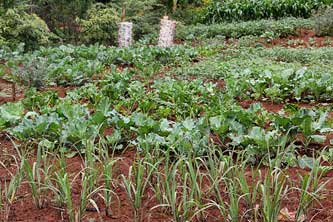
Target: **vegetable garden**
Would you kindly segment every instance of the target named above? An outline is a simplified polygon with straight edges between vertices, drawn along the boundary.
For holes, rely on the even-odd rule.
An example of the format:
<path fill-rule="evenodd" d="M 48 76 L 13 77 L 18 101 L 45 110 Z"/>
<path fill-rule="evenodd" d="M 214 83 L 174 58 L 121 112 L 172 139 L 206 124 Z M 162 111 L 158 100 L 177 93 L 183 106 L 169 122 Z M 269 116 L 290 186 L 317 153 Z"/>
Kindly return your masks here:
<path fill-rule="evenodd" d="M 165 48 L 156 46 L 156 37 L 146 34 L 128 48 L 105 45 L 104 38 L 94 44 L 77 44 L 66 39 L 62 43 L 30 45 L 19 43 L 2 34 L 0 17 L 0 41 L 5 42 L 0 49 L 0 144 L 0 221 L 177 221 L 276 222 L 333 221 L 333 47 L 333 38 L 328 25 L 332 25 L 331 8 L 323 11 L 322 7 L 332 6 L 332 1 L 245 1 L 222 1 L 176 2 L 168 12 L 178 19 L 189 3 L 200 16 L 200 24 L 183 22 L 177 26 L 176 45 Z"/>

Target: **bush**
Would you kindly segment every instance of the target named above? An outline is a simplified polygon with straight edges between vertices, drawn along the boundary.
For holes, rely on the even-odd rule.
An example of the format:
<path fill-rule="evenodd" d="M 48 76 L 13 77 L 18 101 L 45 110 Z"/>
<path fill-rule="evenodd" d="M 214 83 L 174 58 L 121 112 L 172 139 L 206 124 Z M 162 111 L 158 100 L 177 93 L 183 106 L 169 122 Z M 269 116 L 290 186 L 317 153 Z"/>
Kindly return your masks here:
<path fill-rule="evenodd" d="M 114 2 L 107 4 L 96 3 L 88 12 L 87 19 L 78 19 L 78 22 L 81 27 L 81 39 L 85 43 L 101 43 L 110 45 L 114 45 L 116 42 L 118 28 L 117 23 L 121 21 L 122 7 L 126 8 L 126 13 L 125 20 L 133 22 L 133 36 L 136 40 L 141 38 L 146 35 L 151 35 L 157 32 L 159 25 L 159 21 L 163 14 L 164 6 L 158 3 L 158 0 L 145 0 L 141 1 L 131 0 L 124 0 L 120 1 Z"/>
<path fill-rule="evenodd" d="M 117 24 L 120 20 L 119 13 L 113 8 L 107 6 L 103 4 L 95 4 L 92 8 L 88 10 L 88 14 L 86 19 L 79 19 L 77 20 L 80 26 L 81 26 L 80 30 L 81 34 L 81 41 L 85 43 L 96 43 L 96 42 L 104 44 L 113 44 L 116 42 Z"/>
<path fill-rule="evenodd" d="M 48 27 L 44 21 L 35 14 L 29 14 L 25 12 L 14 9 L 7 9 L 0 17 L 0 44 L 3 46 L 7 46 L 11 48 L 15 48 L 21 43 L 25 43 L 25 50 L 32 50 L 37 48 L 43 45 L 48 45 L 53 40 L 57 37 L 49 31 Z"/>
<path fill-rule="evenodd" d="M 315 22 L 316 20 L 315 30 L 317 35 L 320 36 L 332 36 L 333 34 L 333 8 L 329 8 L 322 14 L 316 17 Z"/>
<path fill-rule="evenodd" d="M 300 17 L 307 18 L 311 16 L 313 11 L 318 9 L 322 6 L 327 5 L 332 5 L 333 0 L 225 0 L 223 1 L 219 0 L 215 0 L 210 3 L 203 12 L 202 17 L 202 22 L 207 23 L 216 23 L 224 21 L 251 20 L 273 18 L 275 19 L 285 17 Z"/>
<path fill-rule="evenodd" d="M 158 32 L 160 20 L 161 18 L 168 10 L 163 1 L 159 0 L 143 0 L 139 1 L 135 0 L 118 0 L 111 4 L 112 7 L 116 7 L 120 8 L 125 7 L 126 9 L 126 15 L 125 19 L 133 22 L 134 39 L 137 40 L 141 38 L 146 35 L 153 35 Z"/>

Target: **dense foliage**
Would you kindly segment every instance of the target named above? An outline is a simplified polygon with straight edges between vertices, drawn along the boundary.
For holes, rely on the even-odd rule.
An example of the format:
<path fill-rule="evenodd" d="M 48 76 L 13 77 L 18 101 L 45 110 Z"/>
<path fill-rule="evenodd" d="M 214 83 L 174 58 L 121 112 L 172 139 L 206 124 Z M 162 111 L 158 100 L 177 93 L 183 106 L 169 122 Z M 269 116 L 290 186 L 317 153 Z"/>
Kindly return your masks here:
<path fill-rule="evenodd" d="M 332 5 L 333 1 L 331 0 L 264 0 L 228 0 L 224 1 L 216 0 L 210 3 L 208 7 L 204 11 L 202 17 L 202 22 L 213 23 L 217 23 L 225 21 L 244 20 L 252 20 L 268 18 L 278 18 L 291 16 L 296 17 L 302 17 L 307 18 L 311 16 L 313 11 L 318 9 L 322 6 L 327 5 Z"/>
<path fill-rule="evenodd" d="M 0 16 L 0 46 L 7 46 L 11 48 L 17 47 L 20 43 L 24 43 L 27 49 L 35 49 L 41 46 L 45 45 L 50 44 L 51 40 L 55 37 L 49 30 L 45 22 L 35 14 L 29 14 L 20 10 L 13 9 L 9 9 Z"/>
<path fill-rule="evenodd" d="M 105 44 L 115 44 L 116 40 L 116 36 L 117 24 L 120 20 L 120 18 L 116 10 L 110 7 L 107 7 L 102 4 L 97 4 L 88 10 L 88 14 L 86 19 L 79 20 L 81 36 L 82 41 L 86 43 L 92 43 L 97 42 Z"/>
<path fill-rule="evenodd" d="M 30 14 L 35 13 L 44 20 L 51 30 L 53 32 L 64 40 L 70 42 L 81 42 L 108 43 L 113 42 L 113 37 L 116 33 L 116 24 L 121 16 L 124 8 L 126 11 L 125 19 L 135 22 L 135 37 L 138 38 L 146 34 L 157 30 L 159 19 L 166 13 L 176 13 L 177 10 L 182 10 L 188 5 L 197 5 L 198 1 L 187 0 L 183 1 L 163 0 L 146 0 L 142 1 L 126 0 L 69 0 L 71 1 L 63 0 L 39 0 L 21 1 L 12 0 L 0 2 L 0 10 L 1 14 L 5 13 L 8 9 L 17 9 L 24 10 Z M 108 33 L 109 37 L 107 38 L 105 33 Z M 97 29 L 100 33 L 96 34 Z"/>
<path fill-rule="evenodd" d="M 99 3 L 95 4 L 88 10 L 86 18 L 82 19 L 78 19 L 78 23 L 80 26 L 80 37 L 83 42 L 88 43 L 102 43 L 115 45 L 118 27 L 118 24 L 121 20 L 132 21 L 134 25 L 134 38 L 138 39 L 146 35 L 152 35 L 156 34 L 162 13 L 166 8 L 156 0 L 147 0 L 145 1 L 121 1 L 112 3 L 104 4 Z"/>
<path fill-rule="evenodd" d="M 75 44 L 98 44 L 116 45 L 118 24 L 121 20 L 132 21 L 134 25 L 134 39 L 149 44 L 154 44 L 158 33 L 159 21 L 162 16 L 167 14 L 179 21 L 178 26 L 182 26 L 178 32 L 178 36 L 182 39 L 192 39 L 220 36 L 237 38 L 248 35 L 277 37 L 296 33 L 296 29 L 303 28 L 309 29 L 316 28 L 318 35 L 330 35 L 332 22 L 330 10 L 323 14 L 321 9 L 316 19 L 301 19 L 285 18 L 290 16 L 308 18 L 323 6 L 332 5 L 332 0 L 316 0 L 306 1 L 302 0 L 292 1 L 287 0 L 267 1 L 248 0 L 244 1 L 234 0 L 223 1 L 151 0 L 138 1 L 130 0 L 114 0 L 110 1 L 82 0 L 60 1 L 50 0 L 46 1 L 36 0 L 29 1 L 7 1 L 0 4 L 0 44 L 14 48 L 21 42 L 26 43 L 26 49 L 34 49 L 38 45 L 63 42 Z M 212 25 L 193 25 L 199 23 L 220 23 Z M 225 23 L 233 20 L 246 20 L 243 22 Z M 248 21 L 248 20 L 266 19 L 257 21 Z M 283 20 L 275 21 L 276 17 Z"/>

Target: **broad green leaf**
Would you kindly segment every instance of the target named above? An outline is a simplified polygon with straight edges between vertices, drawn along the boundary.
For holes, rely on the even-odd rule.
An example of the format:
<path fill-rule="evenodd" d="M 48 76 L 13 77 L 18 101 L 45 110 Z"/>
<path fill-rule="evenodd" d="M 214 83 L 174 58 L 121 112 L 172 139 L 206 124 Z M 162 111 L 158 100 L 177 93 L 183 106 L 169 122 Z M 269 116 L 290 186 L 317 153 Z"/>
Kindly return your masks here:
<path fill-rule="evenodd" d="M 316 160 L 313 158 L 305 156 L 303 156 L 299 158 L 298 161 L 299 167 L 301 167 L 303 169 L 308 168 L 312 169 L 314 167 L 315 163 Z"/>
<path fill-rule="evenodd" d="M 211 127 L 214 129 L 219 129 L 221 126 L 221 118 L 218 116 L 214 117 L 212 117 L 209 119 Z"/>
<path fill-rule="evenodd" d="M 190 131 L 194 129 L 195 125 L 195 123 L 192 119 L 188 118 L 184 121 L 183 120 L 183 125 L 186 129 Z"/>
<path fill-rule="evenodd" d="M 314 142 L 319 143 L 324 143 L 326 139 L 326 136 L 322 135 L 311 135 L 310 137 Z"/>

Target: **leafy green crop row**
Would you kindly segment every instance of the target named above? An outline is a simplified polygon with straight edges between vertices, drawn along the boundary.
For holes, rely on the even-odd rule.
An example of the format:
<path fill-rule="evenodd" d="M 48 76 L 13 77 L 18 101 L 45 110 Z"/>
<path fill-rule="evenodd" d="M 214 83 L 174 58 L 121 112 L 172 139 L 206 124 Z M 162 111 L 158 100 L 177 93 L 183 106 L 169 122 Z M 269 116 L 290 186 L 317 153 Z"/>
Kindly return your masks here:
<path fill-rule="evenodd" d="M 215 23 L 224 21 L 245 20 L 252 20 L 268 18 L 273 18 L 275 19 L 283 17 L 302 17 L 307 18 L 311 16 L 314 10 L 316 10 L 323 6 L 333 4 L 333 0 L 264 0 L 227 0 L 225 1 L 212 1 L 204 11 L 202 17 L 202 21 L 208 23 Z"/>
<path fill-rule="evenodd" d="M 254 60 L 259 58 L 263 58 L 271 60 L 276 62 L 293 63 L 299 63 L 305 66 L 313 64 L 320 66 L 321 64 L 326 65 L 332 65 L 333 57 L 333 51 L 331 47 L 313 48 L 289 48 L 275 47 L 273 48 L 229 48 L 223 51 L 224 59 L 236 58 L 240 59 L 252 59 Z"/>
<path fill-rule="evenodd" d="M 245 36 L 261 36 L 270 33 L 276 37 L 280 37 L 297 34 L 297 30 L 303 28 L 308 29 L 312 29 L 315 27 L 315 23 L 313 19 L 306 19 L 286 18 L 279 20 L 269 20 L 247 21 L 241 22 L 223 23 L 208 25 L 198 25 L 186 26 L 180 27 L 177 31 L 177 37 L 181 39 L 188 40 L 197 40 L 217 37 L 218 36 L 223 36 L 227 38 L 239 38 Z"/>
<path fill-rule="evenodd" d="M 120 73 L 113 72 L 96 85 L 90 84 L 69 92 L 65 98 L 58 98 L 55 92 L 36 93 L 32 90 L 20 104 L 12 103 L 2 106 L 0 118 L 3 126 L 12 135 L 22 141 L 39 141 L 45 138 L 58 146 L 73 147 L 84 152 L 84 142 L 88 139 L 94 137 L 104 137 L 105 129 L 112 128 L 112 134 L 105 137 L 110 144 L 117 144 L 118 148 L 133 146 L 144 152 L 148 152 L 156 147 L 172 150 L 173 154 L 182 155 L 187 154 L 204 155 L 210 145 L 216 143 L 226 149 L 245 150 L 248 154 L 250 162 L 256 163 L 273 155 L 279 150 L 288 149 L 291 154 L 295 152 L 293 143 L 297 134 L 303 134 L 305 138 L 303 142 L 305 146 L 313 142 L 322 142 L 326 139 L 325 133 L 332 131 L 332 121 L 328 119 L 328 112 L 324 110 L 301 109 L 294 107 L 287 110 L 288 116 L 282 113 L 268 113 L 258 103 L 246 110 L 240 107 L 235 100 L 231 98 L 213 83 L 204 83 L 200 80 L 192 81 L 167 79 L 156 80 L 149 86 L 138 80 L 133 79 L 133 72 L 127 71 Z M 212 139 L 211 135 L 216 135 L 218 141 Z"/>
<path fill-rule="evenodd" d="M 55 84 L 60 85 L 81 85 L 85 82 L 89 81 L 95 75 L 99 74 L 108 67 L 112 65 L 132 66 L 143 69 L 147 69 L 147 67 L 153 67 L 155 70 L 164 65 L 173 63 L 177 63 L 190 60 L 198 56 L 198 50 L 196 49 L 184 46 L 176 46 L 172 48 L 144 47 L 125 49 L 95 45 L 87 46 L 76 46 L 69 45 L 49 48 L 42 48 L 32 53 L 23 54 L 19 52 L 10 53 L 3 51 L 2 56 L 3 64 L 0 64 L 0 74 L 4 77 L 6 68 L 10 68 L 12 75 L 6 77 L 25 83 L 26 85 L 38 87 L 45 85 Z"/>
<path fill-rule="evenodd" d="M 331 48 L 326 48 L 314 50 L 304 49 L 284 49 L 274 48 L 276 49 L 238 50 L 238 49 L 226 51 L 223 56 L 207 59 L 194 65 L 185 65 L 169 71 L 170 74 L 184 77 L 189 76 L 195 76 L 198 78 L 205 78 L 222 79 L 225 83 L 225 92 L 236 98 L 269 99 L 276 102 L 295 100 L 312 101 L 332 101 L 333 87 L 333 78 L 332 65 L 333 52 Z"/>

